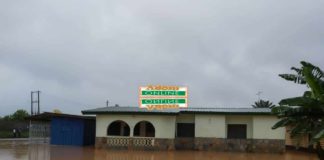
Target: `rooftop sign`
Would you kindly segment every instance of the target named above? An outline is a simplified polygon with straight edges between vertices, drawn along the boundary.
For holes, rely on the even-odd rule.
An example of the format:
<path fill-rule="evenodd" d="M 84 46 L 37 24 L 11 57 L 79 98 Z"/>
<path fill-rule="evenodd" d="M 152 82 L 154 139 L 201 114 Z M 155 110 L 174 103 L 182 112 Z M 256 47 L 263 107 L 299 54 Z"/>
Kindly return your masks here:
<path fill-rule="evenodd" d="M 160 109 L 179 108 L 184 108 L 188 107 L 188 91 L 187 87 L 171 86 L 164 86 L 158 85 L 154 86 L 152 85 L 151 85 L 143 87 L 139 87 L 139 104 L 140 108 L 146 108 L 150 110 L 155 109 Z"/>

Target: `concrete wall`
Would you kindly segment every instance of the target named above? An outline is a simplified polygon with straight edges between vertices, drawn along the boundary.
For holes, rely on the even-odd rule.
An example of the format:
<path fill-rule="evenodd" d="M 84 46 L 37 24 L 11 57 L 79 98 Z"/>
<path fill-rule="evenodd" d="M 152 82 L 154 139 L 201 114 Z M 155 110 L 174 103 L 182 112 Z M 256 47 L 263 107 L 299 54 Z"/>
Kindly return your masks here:
<path fill-rule="evenodd" d="M 120 115 L 107 114 L 103 115 L 97 115 L 96 118 L 96 137 L 106 137 L 107 135 L 107 128 L 111 122 L 118 120 L 121 120 L 125 122 L 129 125 L 130 129 L 130 135 L 132 138 L 133 134 L 134 128 L 137 123 L 141 121 L 148 121 L 152 123 L 155 129 L 155 137 L 158 138 L 174 138 L 175 136 L 175 128 L 176 118 L 175 116 L 161 115 Z"/>
<path fill-rule="evenodd" d="M 268 116 L 264 115 L 260 116 L 256 115 L 255 116 L 233 115 L 215 115 L 199 114 L 195 114 L 195 136 L 202 138 L 227 138 L 227 124 L 247 124 L 247 139 L 278 139 L 280 140 L 285 139 L 285 132 L 284 128 L 280 128 L 273 130 L 270 128 L 279 120 L 274 116 Z"/>
<path fill-rule="evenodd" d="M 193 114 L 181 114 L 177 116 L 176 117 L 176 122 L 179 123 L 195 123 L 195 115 Z"/>
<path fill-rule="evenodd" d="M 235 115 L 231 116 L 226 116 L 226 130 L 225 128 L 226 134 L 226 138 L 227 136 L 227 128 L 228 124 L 246 124 L 247 126 L 247 139 L 249 139 L 253 138 L 253 121 L 252 116 L 244 116 L 238 115 Z"/>
<path fill-rule="evenodd" d="M 224 138 L 226 137 L 225 124 L 225 116 L 223 115 L 210 115 L 200 114 L 202 115 L 197 114 L 195 117 L 195 137 L 211 137 Z"/>
<path fill-rule="evenodd" d="M 273 116 L 253 116 L 253 138 L 256 139 L 285 139 L 285 128 L 280 128 L 273 130 L 270 128 L 278 121 L 277 117 Z"/>
<path fill-rule="evenodd" d="M 175 136 L 176 123 L 195 123 L 195 137 L 208 138 L 227 138 L 227 124 L 247 124 L 247 139 L 285 139 L 285 128 L 280 128 L 273 130 L 270 128 L 279 120 L 274 116 L 258 116 L 224 115 L 200 114 L 192 115 L 186 114 L 176 117 L 176 116 L 156 115 L 97 115 L 96 126 L 96 137 L 105 137 L 107 133 L 107 128 L 110 123 L 116 120 L 122 120 L 126 122 L 130 127 L 130 134 L 132 137 L 135 125 L 139 122 L 145 120 L 151 122 L 155 128 L 155 138 L 174 138 Z"/>

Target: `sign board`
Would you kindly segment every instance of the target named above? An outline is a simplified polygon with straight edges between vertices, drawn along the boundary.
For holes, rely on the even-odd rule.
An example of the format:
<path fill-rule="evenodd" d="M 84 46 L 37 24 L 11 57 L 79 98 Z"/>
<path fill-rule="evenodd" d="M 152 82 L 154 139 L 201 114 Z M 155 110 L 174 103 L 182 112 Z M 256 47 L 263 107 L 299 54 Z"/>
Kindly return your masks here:
<path fill-rule="evenodd" d="M 155 109 L 160 109 L 179 108 L 183 108 L 188 107 L 188 91 L 187 87 L 171 86 L 164 86 L 158 85 L 154 86 L 152 85 L 148 85 L 150 86 L 139 87 L 139 104 L 140 108 Z"/>

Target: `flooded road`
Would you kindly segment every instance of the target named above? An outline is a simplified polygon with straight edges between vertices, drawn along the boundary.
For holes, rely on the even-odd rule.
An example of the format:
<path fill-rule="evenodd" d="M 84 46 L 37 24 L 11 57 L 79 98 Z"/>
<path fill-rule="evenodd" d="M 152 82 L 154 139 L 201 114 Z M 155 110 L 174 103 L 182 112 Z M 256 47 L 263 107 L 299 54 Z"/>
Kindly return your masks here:
<path fill-rule="evenodd" d="M 272 154 L 250 153 L 217 152 L 209 151 L 109 151 L 102 149 L 94 149 L 94 147 L 82 147 L 60 146 L 52 146 L 45 144 L 29 144 L 28 141 L 6 141 L 0 140 L 0 160 L 44 160 L 48 159 L 55 160 L 316 160 L 317 158 L 315 154 L 305 153 L 304 152 L 288 151 L 283 154 Z"/>

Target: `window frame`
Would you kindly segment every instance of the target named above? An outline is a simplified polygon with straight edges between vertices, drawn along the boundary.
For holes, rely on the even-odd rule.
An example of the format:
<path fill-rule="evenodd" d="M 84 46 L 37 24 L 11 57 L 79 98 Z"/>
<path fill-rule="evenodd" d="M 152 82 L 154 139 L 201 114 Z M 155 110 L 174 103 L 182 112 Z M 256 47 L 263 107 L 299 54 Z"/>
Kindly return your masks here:
<path fill-rule="evenodd" d="M 181 138 L 194 138 L 195 136 L 195 123 L 176 123 L 176 137 Z M 179 125 L 188 125 L 185 127 L 188 127 L 192 130 L 190 134 L 188 135 L 179 135 Z M 189 131 L 185 132 L 180 131 L 180 134 L 187 133 L 189 133 L 187 132 Z M 184 128 L 187 129 L 189 128 Z"/>
<path fill-rule="evenodd" d="M 247 139 L 247 124 L 227 124 L 227 139 Z M 244 129 L 245 130 L 244 133 L 240 133 L 240 129 Z M 236 130 L 233 128 L 231 127 L 239 127 L 237 128 L 236 129 Z M 230 133 L 230 131 L 233 132 L 235 133 Z M 238 128 L 241 127 L 243 128 Z"/>

